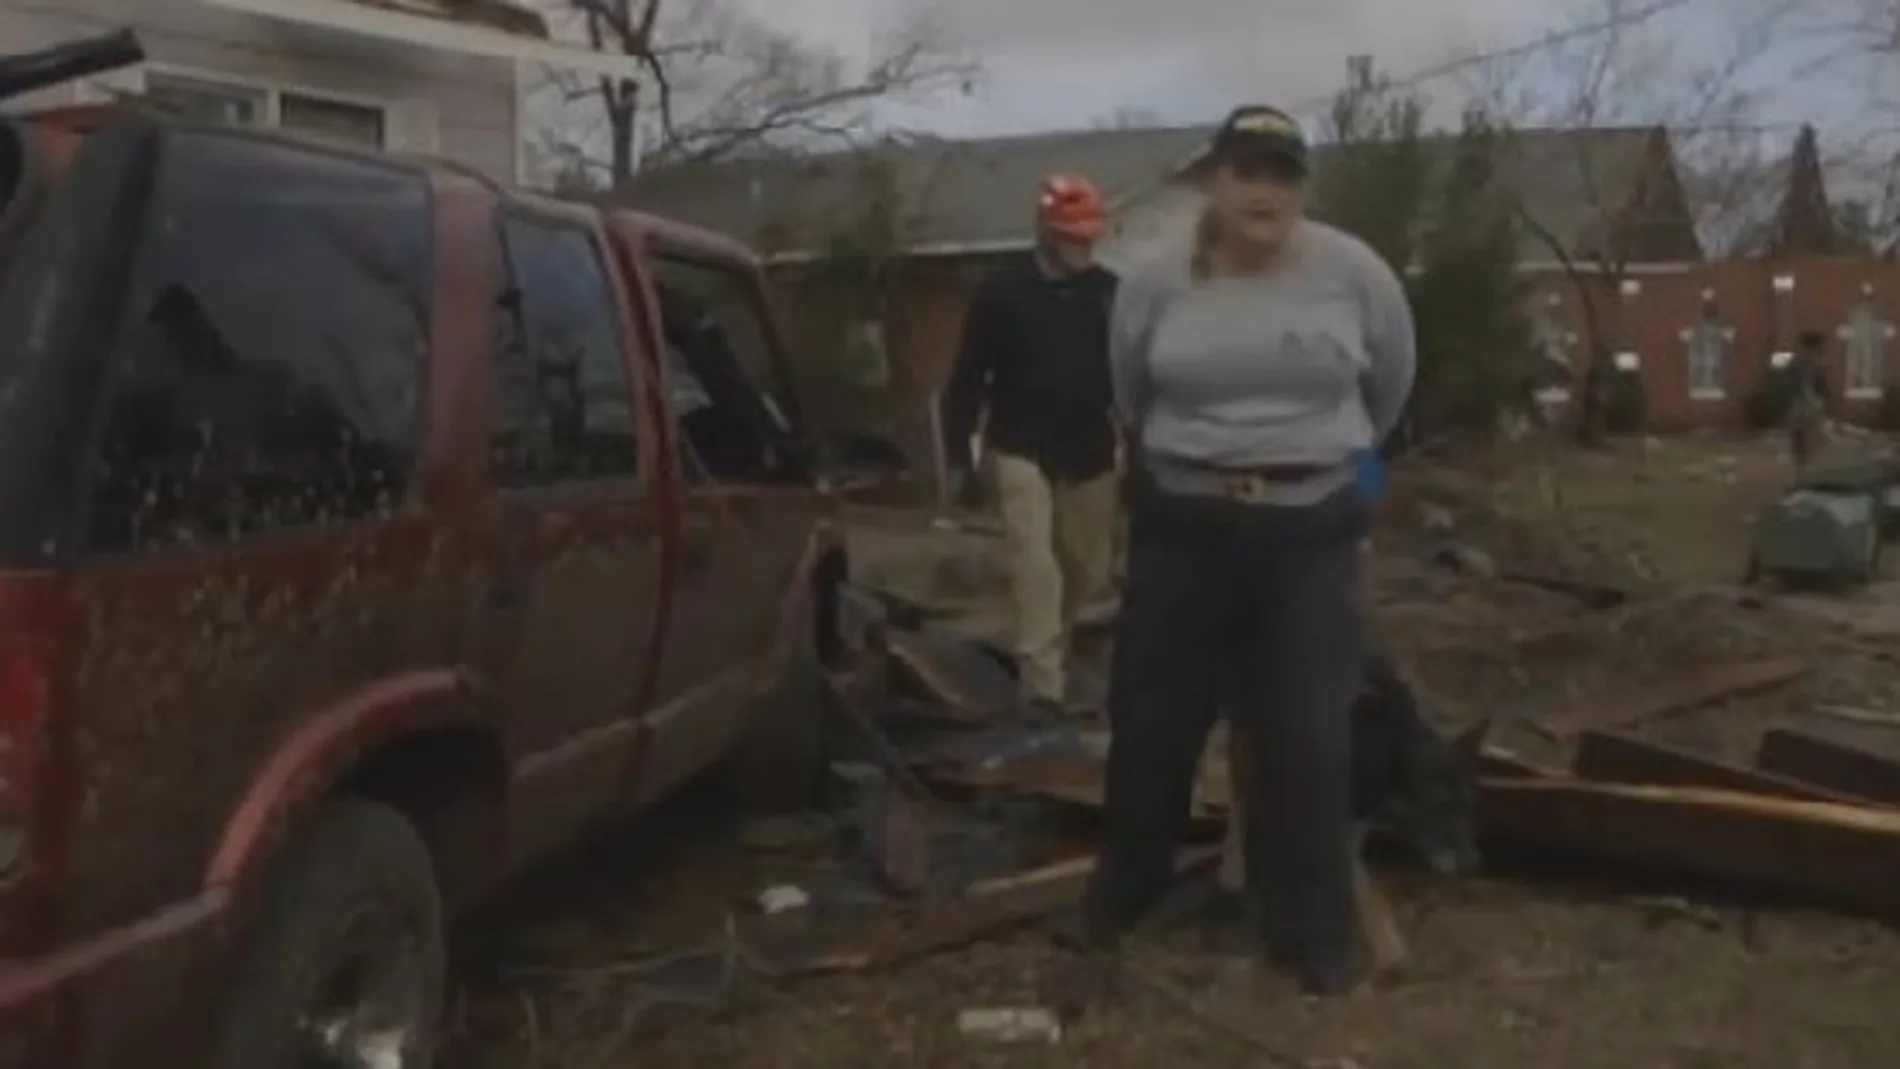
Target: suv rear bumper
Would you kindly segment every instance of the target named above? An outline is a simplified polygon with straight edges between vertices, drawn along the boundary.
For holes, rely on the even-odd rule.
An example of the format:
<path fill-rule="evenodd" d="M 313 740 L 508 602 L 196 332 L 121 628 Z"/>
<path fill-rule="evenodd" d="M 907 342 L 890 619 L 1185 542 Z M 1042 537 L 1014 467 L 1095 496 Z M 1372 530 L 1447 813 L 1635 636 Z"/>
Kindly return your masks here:
<path fill-rule="evenodd" d="M 147 1064 L 151 1050 L 189 1051 L 169 1044 L 194 1041 L 190 1034 L 203 1015 L 191 1011 L 192 999 L 206 1003 L 202 981 L 220 955 L 222 920 L 229 904 L 229 894 L 219 889 L 40 958 L 0 961 L 0 1069 L 119 1069 L 113 1052 L 144 1053 L 136 1061 Z"/>

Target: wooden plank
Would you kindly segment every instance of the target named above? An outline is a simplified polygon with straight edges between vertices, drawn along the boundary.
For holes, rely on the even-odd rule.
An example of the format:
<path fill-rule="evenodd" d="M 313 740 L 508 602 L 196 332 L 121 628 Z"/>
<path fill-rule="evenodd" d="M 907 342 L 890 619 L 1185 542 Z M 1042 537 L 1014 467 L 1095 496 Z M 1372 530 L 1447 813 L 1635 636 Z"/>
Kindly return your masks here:
<path fill-rule="evenodd" d="M 1628 726 L 1652 718 L 1788 683 L 1806 671 L 1806 662 L 1796 657 L 1701 665 L 1619 694 L 1598 695 L 1579 701 L 1538 719 L 1537 728 L 1553 738 L 1568 739 L 1584 731 Z"/>
<path fill-rule="evenodd" d="M 1787 778 L 1734 765 L 1616 733 L 1592 731 L 1579 737 L 1574 767 L 1576 777 L 1584 780 L 1673 786 L 1704 787 L 1801 800 L 1853 803 L 1852 797 Z"/>
<path fill-rule="evenodd" d="M 1480 816 L 1487 835 L 1643 867 L 1711 877 L 1797 895 L 1816 903 L 1889 914 L 1900 912 L 1900 812 L 1821 802 L 1793 800 L 1702 788 L 1644 786 L 1566 781 L 1488 780 L 1484 784 Z"/>
<path fill-rule="evenodd" d="M 1101 808 L 1104 804 L 1103 761 L 1083 755 L 1027 756 L 992 769 L 965 765 L 934 766 L 923 771 L 924 778 L 936 784 L 968 790 L 1002 791 L 1047 799 L 1084 808 Z M 1221 816 L 1230 808 L 1231 798 L 1226 761 L 1204 759 L 1196 788 L 1193 813 L 1202 820 Z M 1503 749 L 1487 746 L 1480 756 L 1478 773 L 1485 778 L 1538 780 L 1568 778 L 1564 773 L 1532 764 Z"/>
<path fill-rule="evenodd" d="M 1900 806 L 1900 761 L 1841 739 L 1818 733 L 1790 728 L 1776 728 L 1765 732 L 1758 746 L 1755 765 L 1765 773 L 1805 783 L 1852 798 L 1884 805 Z"/>

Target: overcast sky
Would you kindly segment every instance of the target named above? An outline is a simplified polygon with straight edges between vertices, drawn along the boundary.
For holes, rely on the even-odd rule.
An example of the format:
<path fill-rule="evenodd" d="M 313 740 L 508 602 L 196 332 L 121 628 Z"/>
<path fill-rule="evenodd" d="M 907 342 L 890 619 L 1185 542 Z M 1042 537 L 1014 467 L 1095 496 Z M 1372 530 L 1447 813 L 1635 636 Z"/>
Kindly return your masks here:
<path fill-rule="evenodd" d="M 749 0 L 756 14 L 848 54 L 869 55 L 878 33 L 892 33 L 920 18 L 930 18 L 946 43 L 982 59 L 987 78 L 978 95 L 894 110 L 901 121 L 950 133 L 994 133 L 1086 125 L 1124 108 L 1152 112 L 1169 121 L 1206 122 L 1237 100 L 1257 99 L 1291 106 L 1324 96 L 1338 85 L 1346 56 L 1370 52 L 1387 70 L 1408 71 L 1463 54 L 1531 37 L 1564 21 L 1573 0 L 790 0 Z"/>
<path fill-rule="evenodd" d="M 1172 122 L 1209 122 L 1239 100 L 1260 100 L 1313 112 L 1339 86 L 1346 56 L 1371 53 L 1385 72 L 1403 75 L 1457 57 L 1537 39 L 1541 34 L 1603 17 L 1604 0 L 740 0 L 759 17 L 859 60 L 876 53 L 878 38 L 928 18 L 945 44 L 982 59 L 986 80 L 977 94 L 885 108 L 892 122 L 954 135 L 977 135 L 1087 126 L 1126 108 Z M 1647 47 L 1676 50 L 1686 78 L 1697 53 L 1730 48 L 1739 28 L 1773 0 L 1687 0 L 1683 7 L 1640 28 Z M 1865 86 L 1803 72 L 1771 92 L 1766 110 L 1772 119 L 1818 118 L 1833 123 L 1866 98 Z M 1455 102 L 1465 90 L 1453 79 L 1427 87 L 1438 99 Z M 1798 53 L 1802 47 L 1792 34 L 1781 34 L 1775 48 Z M 1810 5 L 1851 4 L 1860 0 L 1810 0 Z"/>

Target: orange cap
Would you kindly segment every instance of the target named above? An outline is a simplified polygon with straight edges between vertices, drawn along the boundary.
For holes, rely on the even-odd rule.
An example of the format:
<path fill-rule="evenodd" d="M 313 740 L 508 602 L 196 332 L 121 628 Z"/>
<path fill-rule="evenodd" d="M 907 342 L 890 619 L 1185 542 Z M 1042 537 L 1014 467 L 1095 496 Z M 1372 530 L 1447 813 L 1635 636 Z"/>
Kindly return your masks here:
<path fill-rule="evenodd" d="M 1065 174 L 1056 174 L 1045 178 L 1041 184 L 1038 206 L 1038 219 L 1043 230 L 1057 237 L 1078 242 L 1093 242 L 1099 238 L 1104 228 L 1105 212 L 1102 198 L 1095 185 L 1086 178 Z"/>

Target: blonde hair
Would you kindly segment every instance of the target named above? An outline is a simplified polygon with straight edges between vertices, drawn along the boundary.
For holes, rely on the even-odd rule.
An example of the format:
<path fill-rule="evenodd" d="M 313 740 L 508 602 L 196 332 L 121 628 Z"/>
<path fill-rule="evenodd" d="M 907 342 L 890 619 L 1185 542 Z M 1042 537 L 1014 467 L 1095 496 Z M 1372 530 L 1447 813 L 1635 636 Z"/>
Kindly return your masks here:
<path fill-rule="evenodd" d="M 1196 221 L 1190 253 L 1189 272 L 1191 279 L 1197 282 L 1205 280 L 1211 272 L 1211 251 L 1218 238 L 1219 224 L 1211 206 L 1203 206 Z"/>

